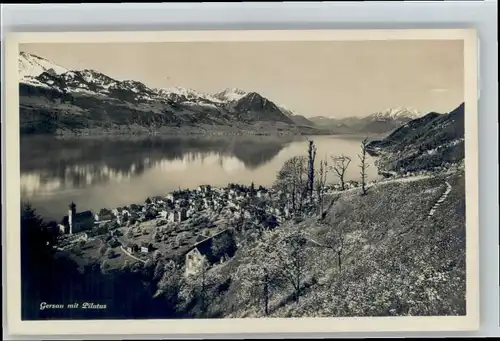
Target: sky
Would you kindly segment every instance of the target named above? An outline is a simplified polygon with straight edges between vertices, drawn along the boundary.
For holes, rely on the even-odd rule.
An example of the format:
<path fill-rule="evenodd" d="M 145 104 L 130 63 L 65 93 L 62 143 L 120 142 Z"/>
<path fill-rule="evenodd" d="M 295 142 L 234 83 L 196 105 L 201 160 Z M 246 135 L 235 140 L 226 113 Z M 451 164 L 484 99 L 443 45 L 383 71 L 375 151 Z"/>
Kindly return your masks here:
<path fill-rule="evenodd" d="M 202 42 L 132 43 L 60 43 L 24 44 L 19 47 L 21 51 L 32 53 L 72 70 L 93 69 L 119 80 L 131 79 L 143 82 L 149 87 L 164 88 L 179 86 L 207 93 L 214 93 L 229 88 L 238 88 L 249 92 L 255 91 L 272 101 L 307 117 L 318 116 L 335 117 L 364 116 L 391 108 L 406 107 L 425 113 L 432 111 L 449 112 L 464 101 L 464 49 L 462 40 L 388 40 L 382 41 L 258 42 Z"/>

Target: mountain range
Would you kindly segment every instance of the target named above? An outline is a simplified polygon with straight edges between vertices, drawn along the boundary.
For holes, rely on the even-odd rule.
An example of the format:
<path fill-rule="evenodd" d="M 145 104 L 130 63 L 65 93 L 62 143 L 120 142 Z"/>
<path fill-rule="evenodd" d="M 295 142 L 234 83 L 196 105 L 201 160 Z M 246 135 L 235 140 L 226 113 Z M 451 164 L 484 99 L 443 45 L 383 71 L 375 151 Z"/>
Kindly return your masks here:
<path fill-rule="evenodd" d="M 70 70 L 41 57 L 21 51 L 19 58 L 20 124 L 22 134 L 37 134 L 152 133 L 184 133 L 188 134 L 211 133 L 265 134 L 269 133 L 288 134 L 311 134 L 387 133 L 418 116 L 417 112 L 403 108 L 390 110 L 361 118 L 357 117 L 338 119 L 316 117 L 307 118 L 255 92 L 249 92 L 236 88 L 229 88 L 217 93 L 211 94 L 202 93 L 195 90 L 177 87 L 171 88 L 152 88 L 139 81 L 129 80 L 120 81 L 94 70 Z"/>
<path fill-rule="evenodd" d="M 464 141 L 464 126 L 465 104 L 463 103 L 450 112 L 443 114 L 432 112 L 405 124 L 394 131 L 384 139 L 370 142 L 367 147 L 371 155 L 378 156 L 377 166 L 380 170 L 390 172 L 409 172 L 425 170 L 431 170 L 451 164 L 456 164 L 462 162 L 465 156 Z"/>
<path fill-rule="evenodd" d="M 421 116 L 419 112 L 413 109 L 403 108 L 399 108 L 389 109 L 363 117 L 357 117 L 335 118 L 320 116 L 308 118 L 315 126 L 331 130 L 337 133 L 387 133 L 399 127 L 408 122 Z"/>

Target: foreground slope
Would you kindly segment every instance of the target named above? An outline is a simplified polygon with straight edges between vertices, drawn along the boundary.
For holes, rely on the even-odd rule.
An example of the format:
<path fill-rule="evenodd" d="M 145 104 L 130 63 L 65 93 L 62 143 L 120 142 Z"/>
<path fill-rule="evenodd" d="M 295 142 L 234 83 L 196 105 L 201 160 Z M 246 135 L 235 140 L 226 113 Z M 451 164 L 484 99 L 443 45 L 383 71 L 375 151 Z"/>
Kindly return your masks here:
<path fill-rule="evenodd" d="M 298 223 L 290 222 L 269 233 L 279 234 L 296 229 L 308 236 L 309 243 L 305 251 L 306 258 L 299 276 L 301 294 L 298 304 L 294 298 L 295 288 L 288 282 L 281 283 L 269 298 L 269 315 L 275 317 L 311 317 L 461 315 L 465 314 L 465 189 L 463 171 L 454 173 L 387 181 L 370 188 L 367 195 L 361 196 L 359 190 L 352 190 L 329 196 L 332 203 L 324 219 L 310 218 Z M 249 279 L 242 276 L 244 269 L 269 269 L 269 265 L 282 248 L 281 244 L 265 245 L 258 242 L 239 250 L 235 259 L 212 269 L 210 276 L 215 284 L 210 289 L 214 298 L 208 307 L 210 316 L 250 317 L 264 317 L 262 294 L 265 286 L 257 284 L 249 294 L 242 293 Z M 432 217 L 428 219 L 428 213 L 446 190 L 448 182 L 451 186 L 451 192 Z M 343 241 L 340 265 L 335 245 L 341 237 Z M 267 251 L 260 262 L 254 258 L 261 250 Z M 222 283 L 226 289 L 219 295 Z"/>

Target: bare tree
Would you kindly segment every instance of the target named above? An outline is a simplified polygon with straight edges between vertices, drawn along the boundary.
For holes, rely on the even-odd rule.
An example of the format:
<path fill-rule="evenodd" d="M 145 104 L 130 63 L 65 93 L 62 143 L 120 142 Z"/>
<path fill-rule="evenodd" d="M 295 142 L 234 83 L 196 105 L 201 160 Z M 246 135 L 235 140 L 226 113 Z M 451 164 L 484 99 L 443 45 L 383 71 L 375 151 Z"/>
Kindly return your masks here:
<path fill-rule="evenodd" d="M 284 279 L 288 281 L 293 287 L 295 294 L 295 301 L 298 305 L 303 282 L 303 278 L 307 268 L 307 257 L 308 255 L 306 251 L 307 238 L 304 232 L 295 227 L 287 231 L 283 230 L 279 231 L 281 241 L 280 245 L 281 249 L 277 251 L 281 257 L 282 270 Z"/>
<path fill-rule="evenodd" d="M 308 188 L 309 200 L 312 202 L 313 193 L 314 189 L 314 183 L 315 169 L 314 169 L 316 154 L 317 149 L 315 145 L 314 146 L 314 141 L 308 140 Z"/>
<path fill-rule="evenodd" d="M 351 162 L 351 158 L 348 156 L 343 155 L 339 156 L 332 156 L 332 169 L 337 177 L 338 177 L 341 183 L 341 186 L 342 190 L 345 190 L 345 174 L 348 167 Z"/>
<path fill-rule="evenodd" d="M 308 184 L 306 164 L 306 160 L 304 156 L 295 156 L 285 162 L 281 169 L 278 173 L 275 185 L 287 198 L 287 203 L 289 199 L 293 212 L 301 211 L 302 206 L 305 198 L 308 192 Z"/>
<path fill-rule="evenodd" d="M 324 205 L 324 197 L 327 178 L 328 169 L 328 165 L 326 160 L 321 160 L 317 172 L 315 179 L 315 187 L 318 199 L 318 210 L 320 215 L 324 214 L 323 213 Z"/>
<path fill-rule="evenodd" d="M 200 282 L 200 293 L 199 293 L 201 300 L 201 308 L 203 315 L 204 313 L 205 315 L 208 304 L 207 299 L 207 273 L 209 269 L 209 265 L 207 260 L 204 257 L 201 262 L 200 268 L 198 270 L 198 274 Z"/>
<path fill-rule="evenodd" d="M 270 299 L 274 293 L 279 292 L 283 279 L 281 276 L 282 268 L 276 247 L 278 234 L 267 231 L 263 233 L 261 240 L 257 241 L 245 256 L 245 260 L 237 270 L 234 277 L 238 284 L 237 296 L 243 305 L 249 302 L 257 302 L 262 305 L 265 316 L 269 316 L 269 309 Z"/>
<path fill-rule="evenodd" d="M 329 229 L 324 238 L 325 242 L 324 247 L 328 248 L 335 252 L 337 259 L 337 263 L 339 270 L 340 274 L 342 270 L 342 255 L 344 250 L 345 238 L 344 224 L 342 223 L 333 229 Z"/>
<path fill-rule="evenodd" d="M 126 237 L 130 239 L 134 237 L 134 233 L 132 229 L 133 228 L 129 228 L 126 233 Z"/>
<path fill-rule="evenodd" d="M 362 194 L 365 196 L 367 191 L 366 186 L 366 180 L 367 174 L 366 176 L 366 171 L 369 166 L 367 163 L 366 159 L 367 153 L 367 149 L 368 139 L 366 138 L 362 141 L 361 146 L 361 154 L 358 155 L 360 162 L 359 166 L 361 170 L 360 172 L 361 176 L 362 188 Z"/>

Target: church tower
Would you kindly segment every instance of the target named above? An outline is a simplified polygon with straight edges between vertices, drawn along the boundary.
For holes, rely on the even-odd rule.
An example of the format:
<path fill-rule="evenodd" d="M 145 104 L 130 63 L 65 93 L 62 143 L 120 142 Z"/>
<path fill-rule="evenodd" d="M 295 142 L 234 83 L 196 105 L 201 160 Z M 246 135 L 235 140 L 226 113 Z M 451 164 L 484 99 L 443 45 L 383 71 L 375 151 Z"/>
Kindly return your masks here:
<path fill-rule="evenodd" d="M 76 205 L 73 201 L 69 206 L 68 218 L 69 228 L 69 234 L 71 234 L 73 233 L 74 221 L 76 214 Z"/>

